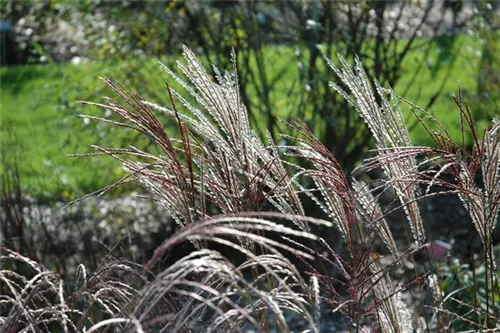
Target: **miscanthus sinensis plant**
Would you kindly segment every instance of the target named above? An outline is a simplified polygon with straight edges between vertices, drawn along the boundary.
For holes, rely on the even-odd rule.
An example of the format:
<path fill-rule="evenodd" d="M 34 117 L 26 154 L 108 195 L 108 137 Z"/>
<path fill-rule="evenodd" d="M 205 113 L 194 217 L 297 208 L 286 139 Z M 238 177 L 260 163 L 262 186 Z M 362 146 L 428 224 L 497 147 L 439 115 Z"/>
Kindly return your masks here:
<path fill-rule="evenodd" d="M 6 249 L 2 251 L 0 332 L 82 331 L 91 332 L 241 332 L 246 330 L 291 332 L 289 317 L 291 313 L 303 318 L 303 332 L 320 332 L 322 307 L 341 314 L 350 332 L 448 332 L 455 320 L 464 322 L 475 331 L 499 330 L 500 295 L 492 239 L 500 205 L 500 123 L 496 120 L 482 136 L 475 130 L 470 111 L 459 95 L 456 100 L 463 133 L 462 144 L 454 143 L 445 128 L 433 131 L 424 118 L 437 123 L 432 116 L 367 77 L 359 60 L 352 66 L 341 58 L 338 65 L 328 62 L 339 80 L 330 85 L 353 105 L 372 131 L 377 153 L 366 160 L 363 170 L 382 170 L 384 177 L 374 185 L 345 175 L 338 161 L 301 121 L 285 122 L 292 134 L 283 136 L 288 145 L 277 146 L 269 135 L 265 143 L 253 131 L 239 94 L 236 64 L 231 72 L 222 72 L 213 67 L 213 79 L 190 50 L 184 48 L 185 62 L 177 62 L 181 75 L 162 65 L 165 72 L 189 94 L 189 98 L 167 85 L 167 103 L 163 106 L 151 103 L 109 79 L 103 80 L 119 97 L 102 103 L 84 102 L 113 112 L 112 118 L 86 117 L 139 132 L 151 139 L 159 151 L 153 153 L 135 148 L 107 148 L 93 145 L 97 155 L 109 155 L 121 162 L 129 176 L 102 190 L 100 194 L 125 181 L 136 180 L 151 193 L 150 199 L 160 201 L 178 225 L 178 232 L 158 246 L 150 260 L 141 267 L 107 258 L 95 273 L 79 267 L 77 287 L 67 288 L 60 277 L 27 258 Z M 486 304 L 466 304 L 441 290 L 437 259 L 449 249 L 440 242 L 429 242 L 418 203 L 420 199 L 445 194 L 457 194 L 469 213 L 483 245 L 485 277 Z M 435 147 L 413 147 L 400 109 L 401 104 L 408 104 L 434 140 Z M 407 226 L 406 240 L 396 240 L 386 219 L 388 211 L 379 204 L 379 195 L 391 192 L 406 220 L 398 222 Z M 403 266 L 404 260 L 416 263 L 415 257 L 424 252 L 429 260 L 407 280 L 392 281 L 390 272 Z M 192 252 L 165 266 L 161 260 L 182 243 L 191 244 Z M 165 131 L 156 113 L 167 113 L 177 125 L 179 135 L 176 139 Z M 324 214 L 322 219 L 307 216 L 303 203 L 305 199 L 313 201 Z M 317 231 L 335 228 L 343 236 L 337 244 Z M 449 302 L 458 302 L 468 310 L 467 314 L 451 312 Z M 415 297 L 416 307 L 402 301 L 405 291 Z M 471 152 L 465 146 L 465 135 L 472 135 L 474 146 Z"/>

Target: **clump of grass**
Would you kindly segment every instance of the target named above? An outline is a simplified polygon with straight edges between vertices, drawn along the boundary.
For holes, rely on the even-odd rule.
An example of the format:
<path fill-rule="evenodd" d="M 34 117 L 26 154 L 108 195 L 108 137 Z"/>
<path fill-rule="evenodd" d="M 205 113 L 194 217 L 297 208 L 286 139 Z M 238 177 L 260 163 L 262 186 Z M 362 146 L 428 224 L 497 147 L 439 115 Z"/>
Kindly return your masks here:
<path fill-rule="evenodd" d="M 145 282 L 137 265 L 121 260 L 104 261 L 95 272 L 88 272 L 84 264 L 78 267 L 77 286 L 67 286 L 61 277 L 32 260 L 6 248 L 2 247 L 0 261 L 2 269 L 0 273 L 0 285 L 2 292 L 0 307 L 0 327 L 3 332 L 79 332 L 83 329 L 95 330 L 95 326 L 100 326 L 99 322 L 117 318 L 123 314 L 128 305 L 137 295 L 137 290 L 140 286 L 139 282 Z"/>
<path fill-rule="evenodd" d="M 231 74 L 214 68 L 214 81 L 190 50 L 184 48 L 186 63 L 177 63 L 184 79 L 163 65 L 167 73 L 191 95 L 198 105 L 193 105 L 179 92 L 167 87 L 169 107 L 148 103 L 135 93 L 109 79 L 102 79 L 120 98 L 102 103 L 84 102 L 110 111 L 115 115 L 109 118 L 93 117 L 89 118 L 139 132 L 148 137 L 157 150 L 149 152 L 132 146 L 125 148 L 94 147 L 97 156 L 107 155 L 119 160 L 129 176 L 96 193 L 100 195 L 121 183 L 135 179 L 152 194 L 151 199 L 161 202 L 177 223 L 179 231 L 159 246 L 140 274 L 130 266 L 117 262 L 106 263 L 94 273 L 95 279 L 87 278 L 84 269 L 79 270 L 81 288 L 70 307 L 60 278 L 29 259 L 6 249 L 7 259 L 18 258 L 35 271 L 34 277 L 9 267 L 2 274 L 2 283 L 9 287 L 9 293 L 2 300 L 2 305 L 13 305 L 10 311 L 2 307 L 1 327 L 5 330 L 50 330 L 49 321 L 63 331 L 81 330 L 104 331 L 111 325 L 122 331 L 214 331 L 239 332 L 249 325 L 267 333 L 275 328 L 281 332 L 291 332 L 287 316 L 291 311 L 301 317 L 312 332 L 320 332 L 322 303 L 329 305 L 332 311 L 341 313 L 350 331 L 410 332 L 415 331 L 449 331 L 453 320 L 461 320 L 482 331 L 499 328 L 500 294 L 492 246 L 492 236 L 500 205 L 500 123 L 496 120 L 480 139 L 469 110 L 459 94 L 456 100 L 463 125 L 462 145 L 453 142 L 443 127 L 440 132 L 428 131 L 436 144 L 436 148 L 412 146 L 399 106 L 407 101 L 368 79 L 358 60 L 353 68 L 341 58 L 339 67 L 329 63 L 343 84 L 331 86 L 354 106 L 370 128 L 376 143 L 376 155 L 365 162 L 364 170 L 382 169 L 384 177 L 376 186 L 345 176 L 338 161 L 301 121 L 286 123 L 294 135 L 285 135 L 286 140 L 296 144 L 278 148 L 269 135 L 265 144 L 251 129 L 246 109 L 239 97 L 236 63 Z M 485 320 L 476 322 L 447 308 L 448 296 L 440 290 L 439 271 L 432 257 L 437 255 L 435 242 L 429 245 L 418 201 L 439 194 L 457 194 L 465 205 L 483 244 L 486 297 L 485 309 L 470 303 L 470 310 Z M 383 208 L 379 205 L 378 194 L 391 192 L 407 221 L 406 241 L 395 239 Z M 403 267 L 406 260 L 418 265 L 417 255 L 426 249 L 431 258 L 408 279 L 395 284 L 390 275 L 392 270 Z M 334 226 L 341 232 L 345 255 L 334 250 L 339 247 L 314 232 L 317 225 L 328 228 Z M 194 250 L 165 268 L 161 260 L 180 243 L 190 243 Z M 154 112 L 169 113 L 177 124 L 180 138 L 170 137 Z M 325 213 L 325 220 L 308 217 L 302 201 L 306 195 Z M 402 294 L 411 290 L 423 310 L 419 312 L 402 301 Z M 428 113 L 409 104 L 424 128 L 429 128 L 423 118 Z M 474 151 L 468 152 L 465 145 L 466 127 L 475 142 Z M 300 167 L 296 159 L 308 160 L 310 167 Z M 305 187 L 304 179 L 312 180 L 310 189 Z M 133 280 L 124 278 L 124 273 L 132 273 Z M 446 190 L 430 192 L 437 185 Z M 385 251 L 375 250 L 382 243 Z M 454 181 L 443 176 L 450 173 Z M 389 262 L 380 259 L 389 255 Z M 431 295 L 427 303 L 424 294 Z M 297 268 L 300 261 L 304 269 Z"/>

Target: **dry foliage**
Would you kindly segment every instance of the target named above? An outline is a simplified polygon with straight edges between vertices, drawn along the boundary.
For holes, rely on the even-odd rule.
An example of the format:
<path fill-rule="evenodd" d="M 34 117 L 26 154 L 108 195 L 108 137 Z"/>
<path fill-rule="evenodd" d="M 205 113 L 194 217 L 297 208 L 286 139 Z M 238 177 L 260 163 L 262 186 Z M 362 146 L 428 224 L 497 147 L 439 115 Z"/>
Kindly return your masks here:
<path fill-rule="evenodd" d="M 499 328 L 498 281 L 492 247 L 492 236 L 500 206 L 500 123 L 496 120 L 482 138 L 476 133 L 470 111 L 459 95 L 456 99 L 463 125 L 463 135 L 473 134 L 475 145 L 472 153 L 452 140 L 443 127 L 438 133 L 428 129 L 437 144 L 434 148 L 412 146 L 400 106 L 407 101 L 368 79 L 359 60 L 353 67 L 341 58 L 338 66 L 328 62 L 342 83 L 330 85 L 358 110 L 375 138 L 377 154 L 366 161 L 365 170 L 382 169 L 385 177 L 377 186 L 347 177 L 334 156 L 301 121 L 287 123 L 293 135 L 284 137 L 295 145 L 278 148 L 269 134 L 267 142 L 262 142 L 249 125 L 247 110 L 240 99 L 236 63 L 231 74 L 214 68 L 214 81 L 191 51 L 184 48 L 185 63 L 177 63 L 184 79 L 162 65 L 166 72 L 191 95 L 189 99 L 167 85 L 170 107 L 150 103 L 110 79 L 102 80 L 117 93 L 119 100 L 107 99 L 106 103 L 86 103 L 112 111 L 115 116 L 109 118 L 87 117 L 137 131 L 149 137 L 159 150 L 156 154 L 130 147 L 124 149 L 93 146 L 97 155 L 108 155 L 120 161 L 130 176 L 102 190 L 99 195 L 132 177 L 151 193 L 152 199 L 160 201 L 178 224 L 180 230 L 160 246 L 140 273 L 132 263 L 106 260 L 92 275 L 81 265 L 75 291 L 68 291 L 60 277 L 27 258 L 7 249 L 2 249 L 0 328 L 1 332 L 87 331 L 187 332 L 206 331 L 240 332 L 251 326 L 265 333 L 275 328 L 281 332 L 291 332 L 287 316 L 292 312 L 303 318 L 309 332 L 320 332 L 321 303 L 342 314 L 350 331 L 412 332 L 417 331 L 450 331 L 450 320 L 468 320 L 445 309 L 447 295 L 443 295 L 432 259 L 424 272 L 419 272 L 409 281 L 392 282 L 389 272 L 405 260 L 415 262 L 414 254 L 429 247 L 418 200 L 443 193 L 457 193 L 470 214 L 484 247 L 484 265 L 488 273 L 486 311 L 471 304 L 471 311 L 482 311 L 488 320 L 474 323 L 476 329 Z M 405 249 L 395 240 L 376 193 L 392 191 L 406 217 L 410 233 Z M 430 290 L 431 303 L 421 305 L 433 313 L 417 313 L 401 300 L 403 292 L 415 286 L 418 291 Z M 347 255 L 337 252 L 338 244 L 330 244 L 327 238 L 314 234 L 318 227 L 336 227 L 342 235 Z M 196 250 L 167 267 L 158 263 L 180 243 L 191 243 Z M 154 112 L 169 113 L 178 124 L 180 139 L 167 134 Z M 311 198 L 327 216 L 324 220 L 306 216 L 302 199 Z M 374 246 L 379 243 L 384 245 L 392 261 L 383 265 Z M 424 126 L 425 111 L 410 105 Z M 297 159 L 309 161 L 309 169 L 298 166 Z M 227 253 L 240 253 L 241 261 L 226 257 Z M 438 193 L 429 190 L 438 185 L 447 189 Z M 296 269 L 298 260 L 304 264 L 303 272 Z M 445 173 L 452 174 L 454 181 L 442 177 Z M 311 180 L 311 188 L 305 188 L 305 179 Z"/>

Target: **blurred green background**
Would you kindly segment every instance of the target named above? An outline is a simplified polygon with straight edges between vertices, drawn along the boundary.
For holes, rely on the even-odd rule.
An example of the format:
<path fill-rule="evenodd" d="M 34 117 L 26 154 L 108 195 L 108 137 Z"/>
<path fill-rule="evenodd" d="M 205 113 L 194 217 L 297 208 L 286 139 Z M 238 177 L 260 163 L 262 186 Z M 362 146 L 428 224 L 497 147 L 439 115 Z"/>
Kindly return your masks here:
<path fill-rule="evenodd" d="M 356 53 L 363 63 L 369 76 L 425 109 L 439 119 L 456 139 L 460 139 L 460 120 L 451 95 L 457 93 L 459 81 L 464 99 L 468 101 L 477 124 L 481 129 L 500 113 L 500 40 L 497 4 L 484 1 L 293 1 L 153 1 L 3 1 L 0 5 L 2 15 L 1 54 L 1 172 L 4 183 L 18 174 L 24 192 L 43 202 L 70 200 L 108 185 L 123 175 L 120 165 L 110 158 L 71 158 L 64 155 L 91 152 L 90 144 L 112 147 L 136 146 L 148 149 L 149 141 L 139 135 L 80 117 L 81 113 L 109 117 L 102 109 L 80 105 L 78 101 L 102 102 L 105 96 L 114 97 L 98 77 L 110 77 L 139 92 L 144 98 L 162 105 L 170 105 L 164 82 L 169 76 L 158 66 L 160 61 L 175 69 L 183 44 L 193 49 L 205 63 L 231 70 L 231 48 L 236 50 L 242 97 L 248 107 L 255 130 L 264 137 L 268 131 L 278 143 L 286 129 L 276 118 L 303 119 L 336 155 L 347 170 L 357 165 L 371 145 L 367 129 L 350 107 L 328 85 L 335 75 L 326 67 L 324 57 L 336 62 L 337 53 L 352 62 Z M 416 126 L 408 105 L 401 105 L 408 119 L 414 144 L 433 144 L 421 126 Z M 176 122 L 166 116 L 161 116 L 164 126 L 175 134 Z"/>

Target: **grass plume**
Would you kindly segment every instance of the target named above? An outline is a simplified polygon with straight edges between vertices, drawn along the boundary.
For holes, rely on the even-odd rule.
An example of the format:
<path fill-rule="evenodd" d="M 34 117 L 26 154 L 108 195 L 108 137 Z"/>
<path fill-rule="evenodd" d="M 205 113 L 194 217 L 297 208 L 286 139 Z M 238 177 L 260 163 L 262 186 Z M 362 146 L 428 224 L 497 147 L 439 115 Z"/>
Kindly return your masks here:
<path fill-rule="evenodd" d="M 376 146 L 376 155 L 366 160 L 364 170 L 382 169 L 385 173 L 382 184 L 376 186 L 345 174 L 336 158 L 300 120 L 286 123 L 292 134 L 283 136 L 295 145 L 277 147 L 270 135 L 263 141 L 250 127 L 247 111 L 240 98 L 236 58 L 233 51 L 233 72 L 223 72 L 213 66 L 213 78 L 188 48 L 184 47 L 185 62 L 178 62 L 179 74 L 161 64 L 168 76 L 186 90 L 189 98 L 167 85 L 167 106 L 150 103 L 138 94 L 107 78 L 102 79 L 119 97 L 102 103 L 82 102 L 111 111 L 112 116 L 87 118 L 139 132 L 149 138 L 154 147 L 150 152 L 135 147 L 115 148 L 92 146 L 97 156 L 108 155 L 120 162 L 129 176 L 104 189 L 101 194 L 125 181 L 135 180 L 149 192 L 152 199 L 161 202 L 178 226 L 176 233 L 162 242 L 144 267 L 122 260 L 105 258 L 92 274 L 83 265 L 79 265 L 75 286 L 68 288 L 62 278 L 22 254 L 2 247 L 0 331 L 5 332 L 92 332 L 121 331 L 150 332 L 243 332 L 248 326 L 263 332 L 292 332 L 288 316 L 293 313 L 301 318 L 309 332 L 321 332 L 322 305 L 342 315 L 349 330 L 400 333 L 418 331 L 448 331 L 451 319 L 469 321 L 465 316 L 448 310 L 446 300 L 453 298 L 440 290 L 437 263 L 431 258 L 409 277 L 395 283 L 390 272 L 403 268 L 405 260 L 417 265 L 415 257 L 430 246 L 418 202 L 430 196 L 444 194 L 458 195 L 468 212 L 483 245 L 487 300 L 484 311 L 474 304 L 469 307 L 487 319 L 473 323 L 477 329 L 498 329 L 500 308 L 497 300 L 500 295 L 492 238 L 500 207 L 500 123 L 496 120 L 482 137 L 476 131 L 469 108 L 459 94 L 456 100 L 463 126 L 463 136 L 470 134 L 474 140 L 472 151 L 452 141 L 444 128 L 439 132 L 432 131 L 423 118 L 429 115 L 411 104 L 412 109 L 435 142 L 435 147 L 412 147 L 400 106 L 408 102 L 368 77 L 357 59 L 353 66 L 340 57 L 338 66 L 328 62 L 339 81 L 330 85 L 356 108 L 371 130 Z M 380 205 L 378 193 L 392 189 L 411 233 L 411 241 L 399 240 L 393 234 L 386 210 Z M 431 300 L 419 299 L 422 310 L 418 312 L 403 301 L 403 293 L 411 289 L 421 295 L 427 292 Z M 168 266 L 162 260 L 182 244 L 191 244 L 193 250 Z M 167 134 L 157 113 L 167 114 L 177 124 L 179 138 Z M 315 233 L 319 224 L 325 231 L 335 227 L 343 236 L 340 244 L 331 244 L 328 237 Z M 303 198 L 311 199 L 324 214 L 324 219 L 308 217 Z M 437 193 L 430 193 L 435 186 L 444 187 Z M 376 250 L 379 243 L 383 244 L 384 251 Z"/>

